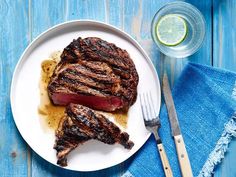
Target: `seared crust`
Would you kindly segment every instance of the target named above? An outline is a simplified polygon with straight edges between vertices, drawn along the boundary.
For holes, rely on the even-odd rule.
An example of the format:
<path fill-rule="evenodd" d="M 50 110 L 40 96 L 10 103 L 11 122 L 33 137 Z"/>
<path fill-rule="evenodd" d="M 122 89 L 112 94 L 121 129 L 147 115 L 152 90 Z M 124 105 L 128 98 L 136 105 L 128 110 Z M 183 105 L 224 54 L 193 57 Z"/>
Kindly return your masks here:
<path fill-rule="evenodd" d="M 130 149 L 134 146 L 133 142 L 129 140 L 129 136 L 126 132 L 122 132 L 115 124 L 110 121 L 104 116 L 98 113 L 87 107 L 81 105 L 75 104 L 71 104 L 66 108 L 66 112 L 64 118 L 62 119 L 56 132 L 56 139 L 55 143 L 54 148 L 57 152 L 57 156 L 58 160 L 57 163 L 62 166 L 67 166 L 67 155 L 74 149 L 79 145 L 91 139 L 95 139 L 104 143 L 109 144 L 113 144 L 118 143 L 125 147 L 125 148 Z"/>
<path fill-rule="evenodd" d="M 96 37 L 90 37 L 83 39 L 79 37 L 78 39 L 73 41 L 70 45 L 65 48 L 61 56 L 61 60 L 54 71 L 53 75 L 48 86 L 48 93 L 53 103 L 57 103 L 54 99 L 53 94 L 60 93 L 62 86 L 64 91 L 72 92 L 86 95 L 102 97 L 115 97 L 120 98 L 122 105 L 114 109 L 127 109 L 135 102 L 137 94 L 138 76 L 133 62 L 126 50 L 122 50 L 113 44 Z M 108 109 L 103 111 L 112 111 Z"/>

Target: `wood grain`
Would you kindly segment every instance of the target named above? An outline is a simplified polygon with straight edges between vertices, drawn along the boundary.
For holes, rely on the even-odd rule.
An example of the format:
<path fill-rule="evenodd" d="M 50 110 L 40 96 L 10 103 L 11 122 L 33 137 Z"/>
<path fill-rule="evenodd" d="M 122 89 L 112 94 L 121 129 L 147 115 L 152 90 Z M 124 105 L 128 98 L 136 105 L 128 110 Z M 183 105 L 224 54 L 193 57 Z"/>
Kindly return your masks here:
<path fill-rule="evenodd" d="M 157 146 L 160 156 L 162 162 L 163 170 L 165 174 L 166 177 L 173 177 L 173 175 L 171 167 L 169 163 L 169 161 L 165 151 L 165 149 L 162 143 L 158 144 L 157 145 Z"/>
<path fill-rule="evenodd" d="M 213 22 L 214 26 L 213 27 L 213 57 L 214 55 L 213 66 L 227 69 L 236 72 L 236 22 L 235 18 L 236 6 L 236 1 L 226 0 L 219 0 L 213 2 L 214 11 Z M 236 170 L 235 166 L 236 160 L 236 138 L 234 138 L 230 144 L 228 151 L 221 165 L 217 166 L 216 171 L 214 177 L 236 177 Z"/>
<path fill-rule="evenodd" d="M 214 48 L 213 52 L 214 58 L 214 66 L 215 66 L 228 69 L 234 71 L 236 71 L 236 24 L 235 16 L 236 8 L 236 1 L 227 0 L 223 1 L 224 0 L 217 0 L 219 1 L 214 1 L 214 19 L 213 17 L 214 23 Z"/>
<path fill-rule="evenodd" d="M 99 20 L 104 22 L 107 20 L 106 13 L 106 2 L 104 1 L 88 0 L 90 1 L 47 1 L 46 4 L 44 0 L 40 1 L 32 1 L 32 13 L 31 17 L 32 17 L 31 21 L 32 27 L 32 38 L 34 38 L 45 30 L 51 27 L 56 24 L 57 24 L 66 20 L 85 19 Z M 84 177 L 89 176 L 93 177 L 98 176 L 118 176 L 117 172 L 118 173 L 121 171 L 119 166 L 105 170 L 89 173 L 76 172 L 64 170 L 49 163 L 44 160 L 39 156 L 36 153 L 32 152 L 32 176 L 36 177 L 45 176 L 68 176 L 66 177 L 75 176 L 80 176 Z M 41 9 L 45 9 L 43 14 L 41 13 Z"/>
<path fill-rule="evenodd" d="M 168 76 L 170 80 L 170 85 L 173 86 L 175 81 L 177 80 L 186 63 L 191 62 L 200 63 L 210 65 L 212 64 L 212 9 L 211 0 L 202 1 L 196 0 L 188 0 L 184 2 L 190 2 L 188 3 L 192 4 L 200 10 L 204 17 L 207 23 L 206 24 L 206 34 L 202 46 L 199 51 L 196 52 L 196 53 L 189 57 L 180 59 L 177 59 L 165 56 L 161 53 L 159 59 L 160 67 L 160 77 L 162 77 L 163 71 L 166 70 L 168 74 Z M 162 0 L 159 6 L 159 8 L 163 6 L 167 1 Z M 173 0 L 168 0 L 168 2 L 173 2 Z"/>
<path fill-rule="evenodd" d="M 214 177 L 235 177 L 236 175 L 235 162 L 236 164 L 236 139 L 235 137 L 229 145 L 229 149 L 227 153 L 226 152 L 225 157 L 222 161 L 221 165 L 217 166 L 216 170 L 215 171 Z"/>
<path fill-rule="evenodd" d="M 104 22 L 106 18 L 105 8 L 106 6 L 106 1 L 104 0 L 98 0 L 100 1 L 94 0 L 67 0 L 67 9 L 66 20 L 71 20 L 88 19 L 102 21 Z M 54 5 L 55 7 L 55 3 L 54 1 Z"/>
<path fill-rule="evenodd" d="M 178 157 L 178 159 L 181 171 L 182 177 L 193 177 L 191 165 L 189 160 L 188 153 L 186 149 L 184 141 L 182 135 L 176 135 L 178 136 L 174 136 L 174 139 L 177 153 Z"/>
<path fill-rule="evenodd" d="M 15 1 L 5 0 L 0 0 L 0 8 L 1 12 L 0 19 L 1 24 L 0 31 L 0 113 L 0 152 L 0 164 L 1 168 L 0 173 L 0 177 L 17 176 L 32 176 L 36 177 L 47 176 L 113 176 L 120 176 L 125 170 L 125 166 L 123 163 L 113 168 L 91 173 L 80 173 L 64 170 L 48 163 L 36 154 L 29 148 L 21 137 L 15 126 L 12 116 L 9 97 L 11 79 L 15 65 L 26 46 L 36 37 L 45 30 L 54 25 L 68 20 L 83 19 L 90 19 L 97 20 L 109 23 L 125 31 L 131 35 L 141 44 L 152 60 L 160 77 L 162 77 L 163 70 L 167 70 L 172 86 L 180 74 L 186 63 L 190 61 L 225 68 L 231 70 L 236 71 L 236 23 L 235 19 L 236 5 L 236 1 L 230 0 L 206 0 L 202 1 L 196 0 L 186 0 L 198 8 L 203 14 L 206 20 L 206 37 L 202 47 L 198 52 L 190 57 L 183 59 L 174 59 L 165 56 L 158 51 L 150 36 L 150 29 L 151 21 L 157 10 L 165 4 L 175 0 L 88 0 L 52 0 L 48 1 L 40 0 Z M 236 171 L 234 165 L 236 162 L 236 139 L 229 145 L 229 150 L 221 166 L 216 169 L 215 177 L 236 177 Z"/>
<path fill-rule="evenodd" d="M 123 11 L 124 9 L 124 1 L 122 0 L 109 0 L 111 1 L 106 1 L 106 18 L 107 16 L 106 22 L 119 28 L 123 30 L 124 28 L 124 19 L 123 21 L 124 15 Z"/>
<path fill-rule="evenodd" d="M 25 143 L 19 133 L 17 129 L 13 120 L 10 104 L 10 85 L 13 72 L 16 64 L 25 47 L 29 44 L 28 27 L 28 1 L 17 1 L 5 0 L 0 2 L 0 8 L 1 11 L 0 20 L 1 25 L 0 30 L 0 50 L 1 48 L 0 57 L 0 153 L 0 165 L 1 169 L 0 172 L 0 176 L 3 177 L 15 176 L 24 177 L 28 175 L 27 164 L 27 147 Z M 18 10 L 18 7 L 21 7 L 21 10 Z"/>
<path fill-rule="evenodd" d="M 34 1 L 30 1 L 30 9 L 29 13 L 30 21 L 30 27 L 29 36 L 31 36 L 31 40 L 35 38 L 41 33 L 47 29 L 61 22 L 65 21 L 66 7 L 65 1 L 61 0 L 61 1 L 54 2 L 56 1 L 32 0 Z M 54 166 L 50 164 L 39 156 L 32 150 L 30 151 L 32 157 L 31 162 L 31 166 L 28 168 L 31 168 L 31 176 L 37 177 L 46 176 L 58 176 L 59 172 L 62 172 L 59 168 Z"/>

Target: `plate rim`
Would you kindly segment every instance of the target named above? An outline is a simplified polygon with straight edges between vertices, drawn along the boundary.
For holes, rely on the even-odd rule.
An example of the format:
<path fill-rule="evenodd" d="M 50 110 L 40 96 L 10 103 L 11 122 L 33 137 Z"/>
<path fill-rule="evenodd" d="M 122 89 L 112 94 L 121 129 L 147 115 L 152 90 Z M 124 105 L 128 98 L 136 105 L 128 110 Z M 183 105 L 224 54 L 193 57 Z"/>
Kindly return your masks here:
<path fill-rule="evenodd" d="M 15 66 L 14 71 L 12 76 L 10 92 L 10 103 L 14 122 L 21 136 L 30 148 L 39 156 L 51 164 L 57 167 L 59 167 L 67 170 L 79 172 L 90 172 L 97 171 L 109 168 L 117 165 L 127 160 L 136 153 L 140 150 L 147 141 L 151 134 L 149 131 L 144 141 L 139 146 L 136 151 L 130 154 L 124 159 L 117 162 L 106 167 L 100 167 L 96 169 L 86 170 L 79 170 L 71 169 L 64 167 L 62 167 L 54 163 L 53 163 L 44 157 L 42 156 L 36 151 L 32 148 L 26 139 L 22 134 L 15 118 L 16 114 L 17 115 L 14 109 L 14 89 L 16 85 L 17 77 L 17 73 L 19 73 L 21 65 L 26 59 L 24 59 L 25 55 L 27 55 L 28 50 L 29 50 L 34 47 L 35 43 L 36 43 L 47 34 L 56 29 L 64 26 L 82 23 L 88 23 L 91 25 L 96 24 L 94 25 L 99 25 L 119 33 L 122 37 L 123 36 L 137 48 L 145 58 L 151 68 L 155 73 L 155 77 L 157 84 L 157 89 L 158 89 L 160 93 L 158 103 L 158 108 L 157 112 L 159 116 L 161 104 L 161 96 L 160 82 L 158 74 L 151 60 L 146 52 L 136 40 L 129 34 L 115 26 L 109 24 L 104 22 L 95 20 L 84 19 L 82 20 L 72 20 L 60 23 L 51 27 L 39 34 L 36 38 L 32 40 L 24 50 Z"/>

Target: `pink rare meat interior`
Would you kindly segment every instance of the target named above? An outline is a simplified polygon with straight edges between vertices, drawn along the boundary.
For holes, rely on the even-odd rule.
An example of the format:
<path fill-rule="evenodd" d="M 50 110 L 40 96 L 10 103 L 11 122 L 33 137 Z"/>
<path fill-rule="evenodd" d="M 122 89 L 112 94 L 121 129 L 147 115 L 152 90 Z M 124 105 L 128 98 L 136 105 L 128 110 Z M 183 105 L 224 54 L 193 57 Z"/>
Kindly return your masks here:
<path fill-rule="evenodd" d="M 51 100 L 55 105 L 67 105 L 70 103 L 77 103 L 94 109 L 111 112 L 118 110 L 128 110 L 131 105 L 135 102 L 137 95 L 138 75 L 134 64 L 127 51 L 122 49 L 111 43 L 109 43 L 99 38 L 94 37 L 90 37 L 83 39 L 79 37 L 78 39 L 72 41 L 64 50 L 61 56 L 61 60 L 57 65 L 51 78 L 48 87 L 48 93 Z"/>

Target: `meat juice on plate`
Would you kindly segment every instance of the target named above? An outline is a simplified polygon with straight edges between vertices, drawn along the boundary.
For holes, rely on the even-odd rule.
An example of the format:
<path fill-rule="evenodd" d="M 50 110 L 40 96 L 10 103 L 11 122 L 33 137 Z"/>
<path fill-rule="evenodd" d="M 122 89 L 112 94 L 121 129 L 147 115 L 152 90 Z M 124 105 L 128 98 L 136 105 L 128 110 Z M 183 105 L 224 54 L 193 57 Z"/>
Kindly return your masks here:
<path fill-rule="evenodd" d="M 64 106 L 56 106 L 52 104 L 48 96 L 47 87 L 54 70 L 57 64 L 60 60 L 61 51 L 56 51 L 51 54 L 48 59 L 45 59 L 41 64 L 41 76 L 39 85 L 40 91 L 40 104 L 38 108 L 38 112 L 40 116 L 41 120 L 42 127 L 48 129 L 53 129 L 53 130 L 57 129 L 59 123 L 64 114 L 65 108 Z M 116 122 L 124 128 L 128 127 L 127 126 L 128 116 L 127 112 L 118 111 L 114 113 L 108 113 L 100 111 L 99 112 L 101 113 L 108 116 L 109 118 L 113 118 L 115 122 Z"/>
<path fill-rule="evenodd" d="M 47 86 L 54 69 L 60 58 L 61 51 L 58 51 L 53 53 L 52 54 L 48 59 L 44 60 L 41 64 L 41 76 L 39 85 L 40 91 L 40 104 L 38 108 L 38 112 L 41 118 L 42 118 L 41 121 L 43 128 L 47 128 L 56 129 L 58 125 L 60 120 L 64 114 L 65 107 L 61 106 L 56 106 L 52 104 L 48 96 L 47 90 Z"/>
<path fill-rule="evenodd" d="M 115 123 L 116 122 L 124 128 L 128 127 L 127 126 L 128 117 L 128 113 L 126 112 L 121 111 L 118 111 L 113 113 L 100 112 L 106 116 L 107 115 L 108 117 L 112 116 L 110 117 L 114 118 Z"/>

